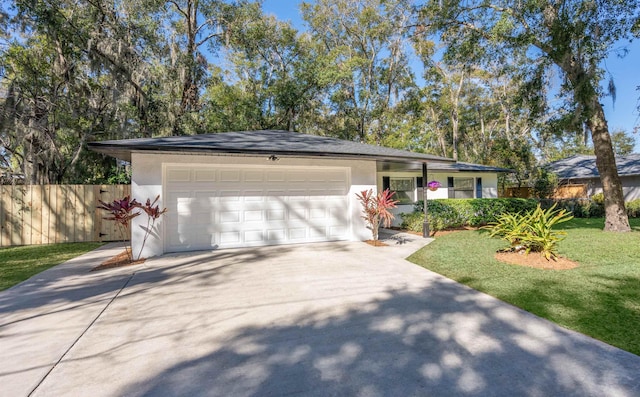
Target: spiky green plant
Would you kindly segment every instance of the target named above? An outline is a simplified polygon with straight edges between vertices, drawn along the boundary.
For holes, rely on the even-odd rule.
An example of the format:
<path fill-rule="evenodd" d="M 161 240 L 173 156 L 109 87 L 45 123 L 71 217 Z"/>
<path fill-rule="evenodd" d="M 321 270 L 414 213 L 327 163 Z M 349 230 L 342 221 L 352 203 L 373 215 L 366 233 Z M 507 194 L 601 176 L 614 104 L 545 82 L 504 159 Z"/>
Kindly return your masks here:
<path fill-rule="evenodd" d="M 566 232 L 552 229 L 559 224 L 573 219 L 573 216 L 564 209 L 557 210 L 555 204 L 550 208 L 544 211 L 539 204 L 536 209 L 523 214 L 504 214 L 499 217 L 497 221 L 488 225 L 491 237 L 500 237 L 508 242 L 512 248 L 518 247 L 522 247 L 528 255 L 529 252 L 539 252 L 548 260 L 557 259 L 557 244 L 564 239 Z"/>

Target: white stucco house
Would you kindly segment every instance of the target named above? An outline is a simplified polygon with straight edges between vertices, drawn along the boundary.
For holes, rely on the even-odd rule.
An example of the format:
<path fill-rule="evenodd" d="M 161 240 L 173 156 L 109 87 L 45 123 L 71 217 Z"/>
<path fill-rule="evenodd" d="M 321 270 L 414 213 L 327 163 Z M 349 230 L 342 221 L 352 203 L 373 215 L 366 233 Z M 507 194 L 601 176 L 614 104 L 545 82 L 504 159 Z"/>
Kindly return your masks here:
<path fill-rule="evenodd" d="M 370 238 L 370 231 L 365 227 L 356 193 L 369 189 L 380 190 L 388 187 L 396 191 L 402 202 L 396 212 L 410 212 L 415 201 L 421 199 L 425 170 L 427 181 L 438 180 L 443 186 L 437 190 L 428 192 L 428 198 L 463 197 L 497 197 L 497 173 L 508 170 L 472 164 L 457 163 L 451 159 L 318 136 L 282 131 L 266 130 L 93 142 L 89 145 L 91 149 L 130 162 L 132 167 L 131 196 L 141 201 L 160 195 L 160 206 L 169 210 L 158 222 L 142 253 L 146 258 L 169 252 L 343 240 L 359 241 Z M 133 219 L 131 246 L 136 253 L 141 247 L 146 219 L 141 216 Z"/>

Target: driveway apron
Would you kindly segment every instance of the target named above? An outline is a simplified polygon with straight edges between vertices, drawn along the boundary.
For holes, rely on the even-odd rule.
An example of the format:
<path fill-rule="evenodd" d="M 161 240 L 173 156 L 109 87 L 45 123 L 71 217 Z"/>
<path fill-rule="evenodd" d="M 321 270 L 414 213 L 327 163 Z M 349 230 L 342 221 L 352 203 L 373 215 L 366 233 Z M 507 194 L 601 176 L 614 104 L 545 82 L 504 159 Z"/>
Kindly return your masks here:
<path fill-rule="evenodd" d="M 395 235 L 387 247 L 374 247 L 358 242 L 323 243 L 166 255 L 129 268 L 89 273 L 87 267 L 113 251 L 97 251 L 76 259 L 74 267 L 68 263 L 0 294 L 0 347 L 4 359 L 0 367 L 0 395 L 69 396 L 416 396 L 435 395 L 458 396 L 586 396 L 640 396 L 640 357 L 565 329 L 401 259 L 427 242 L 415 236 Z"/>

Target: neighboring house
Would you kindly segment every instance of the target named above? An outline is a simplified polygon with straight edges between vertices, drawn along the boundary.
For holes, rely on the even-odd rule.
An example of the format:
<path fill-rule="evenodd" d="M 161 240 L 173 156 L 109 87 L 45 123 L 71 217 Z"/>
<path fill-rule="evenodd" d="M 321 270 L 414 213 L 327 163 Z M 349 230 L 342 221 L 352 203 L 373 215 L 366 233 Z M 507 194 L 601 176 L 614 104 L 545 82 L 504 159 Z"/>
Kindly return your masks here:
<path fill-rule="evenodd" d="M 147 242 L 142 256 L 149 257 L 169 252 L 340 240 L 363 240 L 371 237 L 361 217 L 361 207 L 355 193 L 369 189 L 395 188 L 406 203 L 407 211 L 413 210 L 409 203 L 421 198 L 418 191 L 423 165 L 427 166 L 429 180 L 439 180 L 444 187 L 435 192 L 429 192 L 430 198 L 453 197 L 496 197 L 498 169 L 455 162 L 451 159 L 324 137 L 281 131 L 268 130 L 94 142 L 89 145 L 91 149 L 132 163 L 131 195 L 141 201 L 161 195 L 160 205 L 169 209 Z M 132 222 L 132 246 L 135 253 L 140 249 L 146 223 L 142 216 Z"/>
<path fill-rule="evenodd" d="M 581 155 L 576 155 L 547 164 L 544 168 L 558 176 L 561 185 L 571 184 L 576 185 L 585 185 L 588 198 L 603 191 L 602 185 L 595 161 L 595 156 Z M 625 201 L 632 201 L 640 198 L 640 154 L 631 154 L 629 155 L 616 157 L 616 164 L 623 188 Z"/>

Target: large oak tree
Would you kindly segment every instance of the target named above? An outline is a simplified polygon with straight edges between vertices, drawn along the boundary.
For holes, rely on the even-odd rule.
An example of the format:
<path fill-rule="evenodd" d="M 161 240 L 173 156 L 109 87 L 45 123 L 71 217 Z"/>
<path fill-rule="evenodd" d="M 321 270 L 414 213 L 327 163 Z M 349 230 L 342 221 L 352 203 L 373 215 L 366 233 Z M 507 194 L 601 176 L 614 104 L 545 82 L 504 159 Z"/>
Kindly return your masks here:
<path fill-rule="evenodd" d="M 610 55 L 620 40 L 631 40 L 637 32 L 639 17 L 639 2 L 635 0 L 525 0 L 517 2 L 505 0 L 434 0 L 423 4 L 422 13 L 424 24 L 440 34 L 441 40 L 447 44 L 449 54 L 467 57 L 477 49 L 482 49 L 484 57 L 501 56 L 511 51 L 521 53 L 524 48 L 531 63 L 546 79 L 541 86 L 548 86 L 554 72 L 559 71 L 564 81 L 560 90 L 570 94 L 569 101 L 577 118 L 587 126 L 591 133 L 597 165 L 604 191 L 606 219 L 605 231 L 629 231 L 630 227 L 625 209 L 622 187 L 617 171 L 614 153 L 601 100 L 608 92 L 601 85 L 605 76 L 602 64 L 603 60 Z M 611 84 L 609 91 L 614 91 Z"/>

